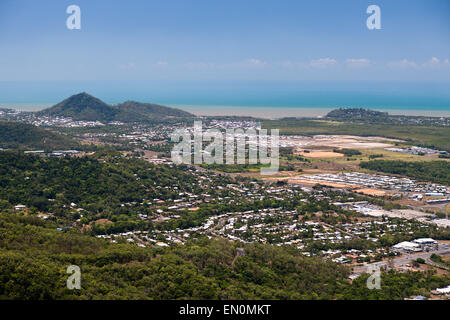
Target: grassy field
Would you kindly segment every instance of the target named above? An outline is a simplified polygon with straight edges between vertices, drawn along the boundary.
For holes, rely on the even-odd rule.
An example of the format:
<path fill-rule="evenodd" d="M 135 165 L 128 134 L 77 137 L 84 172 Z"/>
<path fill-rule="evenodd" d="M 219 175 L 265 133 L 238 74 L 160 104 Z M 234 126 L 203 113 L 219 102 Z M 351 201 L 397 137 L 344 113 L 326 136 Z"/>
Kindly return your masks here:
<path fill-rule="evenodd" d="M 378 136 L 390 138 L 395 138 L 405 140 L 411 144 L 420 144 L 430 146 L 434 146 L 442 150 L 450 151 L 450 127 L 444 127 L 407 126 L 382 125 L 384 124 L 371 125 L 350 123 L 319 120 L 264 120 L 261 126 L 266 129 L 280 129 L 280 134 L 289 135 L 305 135 L 309 136 L 322 134 L 343 135 L 370 136 Z"/>
<path fill-rule="evenodd" d="M 370 155 L 382 155 L 384 156 L 376 159 L 383 160 L 390 160 L 413 161 L 435 161 L 437 160 L 450 161 L 450 159 L 440 159 L 436 156 L 423 156 L 407 154 L 395 152 L 388 151 L 383 149 L 369 149 L 365 150 L 359 149 L 362 154 L 357 156 L 350 157 L 351 161 L 350 162 L 354 164 L 358 164 L 362 161 L 370 161 Z M 329 158 L 323 160 L 332 160 L 336 163 L 347 163 L 347 157 L 341 157 L 339 158 Z"/>

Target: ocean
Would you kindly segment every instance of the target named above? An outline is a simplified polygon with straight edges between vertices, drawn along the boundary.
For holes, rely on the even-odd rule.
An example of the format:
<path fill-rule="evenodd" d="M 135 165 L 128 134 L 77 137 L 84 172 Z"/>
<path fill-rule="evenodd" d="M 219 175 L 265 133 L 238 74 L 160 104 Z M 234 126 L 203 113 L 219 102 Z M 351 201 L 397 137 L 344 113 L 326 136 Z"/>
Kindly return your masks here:
<path fill-rule="evenodd" d="M 265 81 L 42 81 L 38 82 L 24 81 L 15 82 L 0 82 L 0 107 L 13 108 L 26 111 L 35 111 L 49 107 L 76 93 L 87 92 L 110 104 L 116 104 L 127 100 L 154 103 L 180 108 L 201 115 L 249 115 L 276 118 L 287 116 L 322 116 L 330 110 L 341 107 L 360 107 L 389 112 L 395 114 L 450 116 L 450 83 L 412 82 L 363 82 Z"/>

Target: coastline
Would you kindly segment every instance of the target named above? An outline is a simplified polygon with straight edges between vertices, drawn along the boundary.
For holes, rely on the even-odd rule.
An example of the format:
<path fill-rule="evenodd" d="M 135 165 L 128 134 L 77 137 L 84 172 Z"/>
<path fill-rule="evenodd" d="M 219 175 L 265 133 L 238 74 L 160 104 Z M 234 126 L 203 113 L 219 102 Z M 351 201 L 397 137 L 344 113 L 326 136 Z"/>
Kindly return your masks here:
<path fill-rule="evenodd" d="M 177 108 L 191 113 L 197 116 L 244 116 L 267 119 L 277 119 L 285 117 L 315 117 L 319 118 L 323 117 L 329 112 L 339 107 L 282 107 L 254 106 L 232 106 L 210 105 L 189 105 L 167 104 L 168 107 Z M 450 110 L 404 109 L 368 108 L 368 109 L 387 112 L 391 115 L 420 116 L 445 117 L 450 117 Z M 23 111 L 33 112 L 42 110 L 51 107 L 57 103 L 0 103 L 0 108 L 8 108 Z"/>
<path fill-rule="evenodd" d="M 178 108 L 192 113 L 198 116 L 248 116 L 269 119 L 274 119 L 286 117 L 316 117 L 320 118 L 325 116 L 329 112 L 336 109 L 335 107 L 326 108 L 298 107 L 262 107 L 230 106 L 189 106 L 173 105 L 170 107 Z M 450 110 L 422 110 L 386 109 L 368 108 L 372 110 L 387 112 L 391 115 L 420 116 L 445 117 L 450 117 Z"/>

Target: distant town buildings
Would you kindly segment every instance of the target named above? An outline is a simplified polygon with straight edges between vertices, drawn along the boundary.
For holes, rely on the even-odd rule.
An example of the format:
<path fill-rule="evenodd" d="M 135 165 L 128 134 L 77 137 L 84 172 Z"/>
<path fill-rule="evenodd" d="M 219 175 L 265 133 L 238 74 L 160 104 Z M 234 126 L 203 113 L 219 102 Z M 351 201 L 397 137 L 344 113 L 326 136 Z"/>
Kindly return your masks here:
<path fill-rule="evenodd" d="M 406 148 L 385 148 L 386 152 L 387 151 L 402 153 L 414 155 L 418 155 L 437 154 L 447 154 L 447 152 L 445 151 L 441 151 L 428 148 L 413 146 L 414 147 Z"/>
<path fill-rule="evenodd" d="M 409 252 L 418 252 L 428 249 L 426 248 L 433 250 L 433 249 L 437 249 L 438 242 L 436 240 L 429 238 L 422 238 L 411 241 L 404 241 L 397 244 L 393 246 L 393 250 L 397 250 Z"/>

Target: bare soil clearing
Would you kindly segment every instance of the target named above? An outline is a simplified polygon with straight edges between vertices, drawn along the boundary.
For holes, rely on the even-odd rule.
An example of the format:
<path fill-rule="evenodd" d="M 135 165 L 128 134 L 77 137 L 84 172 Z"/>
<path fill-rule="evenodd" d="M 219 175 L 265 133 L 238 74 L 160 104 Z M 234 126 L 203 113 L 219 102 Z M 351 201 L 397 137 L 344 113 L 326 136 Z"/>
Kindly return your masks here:
<path fill-rule="evenodd" d="M 344 154 L 340 153 L 333 152 L 329 151 L 312 151 L 308 153 L 303 152 L 299 152 L 298 154 L 309 158 L 327 158 L 344 157 Z"/>
<path fill-rule="evenodd" d="M 365 188 L 361 189 L 353 190 L 357 193 L 361 193 L 366 195 L 375 196 L 385 196 L 386 194 L 386 192 L 382 190 L 368 188 Z"/>
<path fill-rule="evenodd" d="M 302 136 L 282 136 L 279 141 L 287 145 L 299 148 L 312 148 L 316 147 L 333 148 L 367 149 L 382 148 L 392 147 L 392 144 L 396 142 L 402 142 L 402 140 L 379 137 L 363 137 L 348 135 L 317 135 L 312 137 Z"/>

